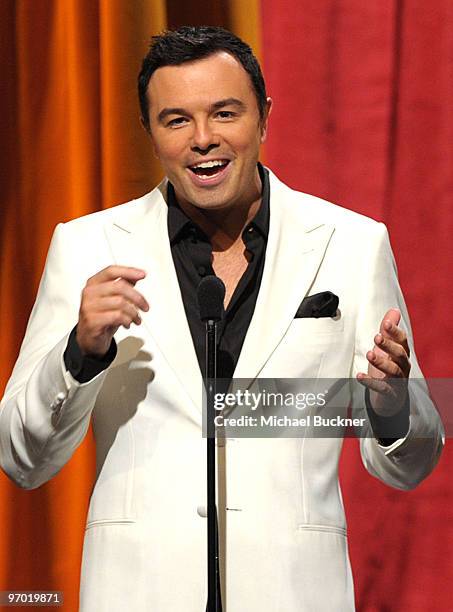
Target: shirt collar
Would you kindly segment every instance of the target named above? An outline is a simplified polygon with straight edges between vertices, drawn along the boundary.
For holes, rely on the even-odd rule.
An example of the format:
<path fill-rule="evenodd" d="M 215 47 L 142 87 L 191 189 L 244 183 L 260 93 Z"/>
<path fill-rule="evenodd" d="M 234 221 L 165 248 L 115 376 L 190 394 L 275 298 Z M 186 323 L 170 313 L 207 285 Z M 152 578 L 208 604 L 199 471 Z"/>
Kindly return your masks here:
<path fill-rule="evenodd" d="M 171 244 L 183 236 L 186 230 L 195 227 L 203 236 L 204 233 L 186 214 L 180 207 L 178 203 L 173 185 L 168 181 L 167 190 L 168 220 L 168 233 Z M 259 161 L 257 165 L 260 176 L 262 185 L 262 197 L 260 206 L 255 216 L 247 226 L 244 231 L 245 231 L 251 226 L 256 227 L 263 237 L 267 239 L 269 231 L 270 205 L 269 204 L 270 195 L 269 172 Z"/>

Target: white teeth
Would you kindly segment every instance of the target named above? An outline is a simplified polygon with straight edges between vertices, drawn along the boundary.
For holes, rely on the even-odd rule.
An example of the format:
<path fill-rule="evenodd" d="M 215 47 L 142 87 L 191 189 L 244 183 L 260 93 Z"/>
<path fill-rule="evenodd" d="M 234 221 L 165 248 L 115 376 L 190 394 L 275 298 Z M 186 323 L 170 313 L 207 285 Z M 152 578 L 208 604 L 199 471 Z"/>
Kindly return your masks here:
<path fill-rule="evenodd" d="M 213 161 L 201 162 L 190 167 L 193 168 L 210 168 L 218 166 L 222 166 L 228 163 L 227 162 L 226 160 L 211 160 Z"/>

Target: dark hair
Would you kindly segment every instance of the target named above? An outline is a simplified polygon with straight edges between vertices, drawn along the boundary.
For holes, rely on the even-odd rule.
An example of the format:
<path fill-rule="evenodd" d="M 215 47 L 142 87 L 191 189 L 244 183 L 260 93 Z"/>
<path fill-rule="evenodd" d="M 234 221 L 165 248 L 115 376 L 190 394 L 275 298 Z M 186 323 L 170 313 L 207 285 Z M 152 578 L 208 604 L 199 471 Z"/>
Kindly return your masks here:
<path fill-rule="evenodd" d="M 203 26 L 184 26 L 176 30 L 165 31 L 159 35 L 152 37 L 149 51 L 143 60 L 141 70 L 138 77 L 138 91 L 141 114 L 143 123 L 146 129 L 150 130 L 148 111 L 147 89 L 151 76 L 158 68 L 170 65 L 178 65 L 191 61 L 204 58 L 221 51 L 228 52 L 238 60 L 249 75 L 256 95 L 260 118 L 264 119 L 266 104 L 266 92 L 264 79 L 259 64 L 250 47 L 237 36 L 221 27 Z"/>

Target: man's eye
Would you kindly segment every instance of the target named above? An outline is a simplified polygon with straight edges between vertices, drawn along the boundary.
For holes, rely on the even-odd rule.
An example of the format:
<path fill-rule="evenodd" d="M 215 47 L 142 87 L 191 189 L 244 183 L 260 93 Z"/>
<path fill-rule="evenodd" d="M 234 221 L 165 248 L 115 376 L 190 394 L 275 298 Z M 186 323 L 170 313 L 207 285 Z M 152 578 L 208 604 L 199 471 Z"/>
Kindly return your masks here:
<path fill-rule="evenodd" d="M 220 118 L 231 118 L 235 116 L 235 113 L 231 111 L 219 111 L 216 115 Z"/>
<path fill-rule="evenodd" d="M 167 126 L 176 126 L 181 125 L 187 120 L 183 117 L 180 117 L 173 119 L 168 122 Z"/>

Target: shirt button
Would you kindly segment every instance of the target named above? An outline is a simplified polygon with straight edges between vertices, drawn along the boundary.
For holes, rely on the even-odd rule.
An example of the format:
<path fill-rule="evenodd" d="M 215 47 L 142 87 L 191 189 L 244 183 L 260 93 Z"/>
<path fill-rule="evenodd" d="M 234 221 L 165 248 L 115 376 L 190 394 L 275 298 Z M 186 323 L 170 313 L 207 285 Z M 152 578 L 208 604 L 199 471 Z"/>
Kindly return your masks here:
<path fill-rule="evenodd" d="M 198 272 L 201 277 L 202 275 L 202 277 L 206 275 L 206 270 L 205 266 L 199 266 L 198 268 Z"/>
<path fill-rule="evenodd" d="M 207 511 L 206 506 L 202 505 L 199 505 L 197 508 L 197 513 L 200 517 L 205 518 L 207 518 Z"/>

